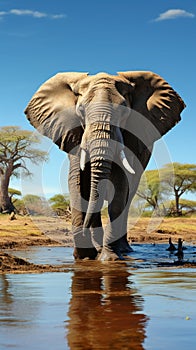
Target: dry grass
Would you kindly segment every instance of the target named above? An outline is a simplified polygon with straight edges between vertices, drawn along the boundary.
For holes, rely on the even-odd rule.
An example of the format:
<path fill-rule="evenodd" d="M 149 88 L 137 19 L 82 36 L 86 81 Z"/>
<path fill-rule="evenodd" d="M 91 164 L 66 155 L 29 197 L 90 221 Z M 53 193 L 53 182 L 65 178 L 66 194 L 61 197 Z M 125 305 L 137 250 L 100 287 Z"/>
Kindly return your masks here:
<path fill-rule="evenodd" d="M 30 217 L 25 217 L 19 216 L 18 215 L 16 220 L 10 220 L 10 216 L 8 215 L 0 215 L 0 237 L 6 236 L 7 237 L 14 238 L 15 236 L 19 237 L 30 236 L 41 236 L 42 232 L 36 226 L 33 222 Z"/>
<path fill-rule="evenodd" d="M 45 217 L 24 217 L 17 215 L 15 220 L 10 220 L 10 215 L 0 215 L 0 248 L 12 247 L 21 248 L 31 245 L 43 245 L 60 244 L 63 238 L 64 244 L 72 246 L 72 237 L 71 233 L 69 234 L 68 228 L 70 228 L 70 223 L 68 223 L 64 220 L 59 218 Z"/>
<path fill-rule="evenodd" d="M 28 241 L 28 245 L 32 244 L 49 244 L 49 238 L 53 237 L 50 232 L 55 234 L 54 238 L 58 236 L 65 237 L 66 235 L 67 243 L 71 245 L 72 240 L 71 227 L 70 223 L 63 219 L 44 217 L 39 217 L 32 219 L 29 217 L 16 216 L 17 219 L 11 221 L 9 215 L 0 215 L 0 246 L 4 243 L 8 244 L 8 242 L 16 242 L 22 245 L 26 241 Z M 133 242 L 167 242 L 170 236 L 175 243 L 180 238 L 188 242 L 196 243 L 196 217 L 185 218 L 181 217 L 182 218 L 165 218 L 160 220 L 159 218 L 139 218 L 138 220 L 130 219 L 128 227 L 128 238 Z"/>
<path fill-rule="evenodd" d="M 143 241 L 153 242 L 158 241 L 164 242 L 168 241 L 170 236 L 174 242 L 177 242 L 178 238 L 182 238 L 185 241 L 195 243 L 196 241 L 196 217 L 188 218 L 181 217 L 179 218 L 141 218 L 133 225 L 135 226 L 129 225 L 128 235 L 130 240 L 142 242 Z"/>

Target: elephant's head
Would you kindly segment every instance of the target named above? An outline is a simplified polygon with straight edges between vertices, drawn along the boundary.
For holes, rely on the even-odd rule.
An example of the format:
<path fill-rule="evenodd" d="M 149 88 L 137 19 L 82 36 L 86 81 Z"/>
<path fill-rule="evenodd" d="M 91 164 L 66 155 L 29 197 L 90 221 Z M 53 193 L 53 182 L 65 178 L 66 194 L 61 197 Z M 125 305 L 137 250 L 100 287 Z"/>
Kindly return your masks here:
<path fill-rule="evenodd" d="M 85 73 L 60 73 L 45 82 L 34 95 L 27 107 L 25 112 L 32 125 L 38 129 L 41 133 L 50 138 L 63 150 L 69 153 L 81 155 L 80 166 L 84 169 L 87 154 L 91 165 L 91 189 L 88 209 L 85 220 L 84 227 L 89 227 L 96 212 L 100 210 L 103 202 L 105 189 L 100 180 L 108 179 L 110 175 L 112 162 L 118 158 L 121 159 L 127 171 L 134 174 L 134 170 L 130 164 L 128 151 L 131 150 L 140 161 L 142 158 L 142 154 L 147 148 L 151 149 L 154 142 L 174 126 L 180 119 L 180 114 L 185 106 L 182 100 L 174 90 L 159 76 L 151 72 L 138 71 L 120 72 L 117 76 L 101 73 L 91 76 Z M 144 168 L 147 164 L 142 164 Z"/>

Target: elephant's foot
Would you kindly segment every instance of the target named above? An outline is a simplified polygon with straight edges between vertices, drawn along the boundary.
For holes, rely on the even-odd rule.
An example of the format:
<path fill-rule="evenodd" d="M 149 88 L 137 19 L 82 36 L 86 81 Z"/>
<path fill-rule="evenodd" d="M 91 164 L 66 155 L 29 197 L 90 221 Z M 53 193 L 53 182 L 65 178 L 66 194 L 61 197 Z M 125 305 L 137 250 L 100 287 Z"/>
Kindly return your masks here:
<path fill-rule="evenodd" d="M 102 261 L 114 261 L 125 260 L 122 255 L 118 252 L 118 253 L 116 252 L 111 248 L 107 246 L 108 247 L 103 247 L 103 248 L 97 260 Z"/>
<path fill-rule="evenodd" d="M 85 260 L 83 259 L 95 260 L 96 256 L 97 258 L 97 253 L 98 253 L 96 249 L 92 247 L 93 248 L 81 248 L 75 247 L 74 250 L 73 255 L 76 260 Z"/>
<path fill-rule="evenodd" d="M 120 237 L 119 243 L 119 247 L 121 254 L 126 255 L 132 252 L 133 252 L 133 250 L 129 244 L 127 240 L 127 238 L 125 234 L 121 239 Z"/>

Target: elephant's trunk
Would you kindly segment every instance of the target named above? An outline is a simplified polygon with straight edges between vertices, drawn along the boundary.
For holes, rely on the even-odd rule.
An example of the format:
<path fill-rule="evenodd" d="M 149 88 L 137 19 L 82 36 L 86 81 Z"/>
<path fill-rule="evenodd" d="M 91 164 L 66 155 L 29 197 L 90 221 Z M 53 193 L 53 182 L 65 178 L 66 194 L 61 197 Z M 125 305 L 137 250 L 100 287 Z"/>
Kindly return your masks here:
<path fill-rule="evenodd" d="M 94 133 L 94 139 L 90 141 L 89 150 L 90 161 L 91 167 L 91 187 L 88 207 L 84 223 L 84 228 L 89 228 L 96 216 L 100 211 L 102 207 L 105 198 L 106 190 L 106 182 L 110 177 L 113 157 L 114 155 L 111 149 L 110 130 L 96 130 Z M 92 126 L 96 128 L 100 126 L 96 125 Z M 110 128 L 109 123 L 106 127 Z"/>
<path fill-rule="evenodd" d="M 99 212 L 100 212 L 104 202 L 106 191 L 106 180 L 110 179 L 111 169 L 115 151 L 114 140 L 117 140 L 116 135 L 115 126 L 111 125 L 112 114 L 113 112 L 111 104 L 107 103 L 95 103 L 89 107 L 87 112 L 88 116 L 88 120 L 90 120 L 90 124 L 87 123 L 85 131 L 82 142 L 82 147 L 88 151 L 90 160 L 91 168 L 91 185 L 90 194 L 88 206 L 84 222 L 84 229 L 89 228 Z"/>

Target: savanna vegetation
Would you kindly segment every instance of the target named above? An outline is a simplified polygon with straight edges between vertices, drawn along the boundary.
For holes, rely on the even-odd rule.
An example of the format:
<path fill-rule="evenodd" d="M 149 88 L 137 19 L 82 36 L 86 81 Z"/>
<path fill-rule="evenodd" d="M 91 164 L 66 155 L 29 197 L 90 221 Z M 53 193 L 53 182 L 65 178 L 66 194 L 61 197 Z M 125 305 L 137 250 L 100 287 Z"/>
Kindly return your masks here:
<path fill-rule="evenodd" d="M 135 200 L 135 206 L 153 211 L 158 215 L 171 216 L 178 216 L 187 215 L 196 211 L 196 201 L 187 198 L 190 194 L 193 195 L 196 191 L 196 164 L 189 164 L 171 163 L 165 165 L 162 169 L 145 171 L 141 179 Z"/>

